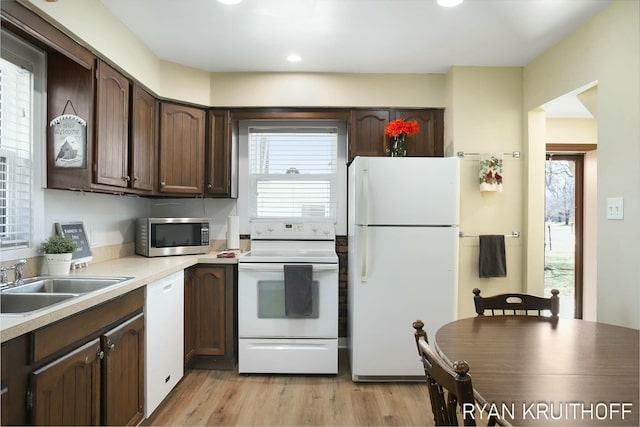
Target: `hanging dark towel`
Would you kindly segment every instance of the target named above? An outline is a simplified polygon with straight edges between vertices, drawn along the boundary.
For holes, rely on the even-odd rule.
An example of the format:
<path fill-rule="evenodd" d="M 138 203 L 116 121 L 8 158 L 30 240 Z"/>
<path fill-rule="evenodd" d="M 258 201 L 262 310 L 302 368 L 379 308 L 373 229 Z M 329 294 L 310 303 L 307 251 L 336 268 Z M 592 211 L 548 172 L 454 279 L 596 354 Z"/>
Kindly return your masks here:
<path fill-rule="evenodd" d="M 312 313 L 312 265 L 284 265 L 285 291 L 285 314 L 288 316 L 302 316 L 309 317 Z"/>
<path fill-rule="evenodd" d="M 506 264 L 505 243 L 505 239 L 504 235 L 479 235 L 479 244 L 480 248 L 479 253 L 479 278 L 500 277 L 506 277 Z"/>

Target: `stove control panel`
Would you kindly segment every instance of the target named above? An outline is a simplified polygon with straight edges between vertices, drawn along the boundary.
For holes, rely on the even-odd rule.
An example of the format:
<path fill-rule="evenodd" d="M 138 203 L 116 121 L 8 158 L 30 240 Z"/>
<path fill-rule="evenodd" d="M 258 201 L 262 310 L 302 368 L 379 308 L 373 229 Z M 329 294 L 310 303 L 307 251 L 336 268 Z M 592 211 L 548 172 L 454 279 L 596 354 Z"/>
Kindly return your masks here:
<path fill-rule="evenodd" d="M 295 222 L 253 221 L 251 224 L 251 240 L 262 239 L 292 239 L 331 240 L 335 240 L 335 226 L 333 222 L 328 221 L 306 222 Z"/>

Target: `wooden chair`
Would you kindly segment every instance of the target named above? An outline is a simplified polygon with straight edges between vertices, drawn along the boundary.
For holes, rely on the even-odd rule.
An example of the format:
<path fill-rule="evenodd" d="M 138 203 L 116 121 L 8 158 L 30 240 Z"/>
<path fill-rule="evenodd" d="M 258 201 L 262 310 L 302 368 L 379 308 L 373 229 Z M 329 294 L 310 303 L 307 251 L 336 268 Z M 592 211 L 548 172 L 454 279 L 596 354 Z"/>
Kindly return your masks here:
<path fill-rule="evenodd" d="M 456 412 L 457 406 L 460 406 L 461 414 L 468 416 L 462 417 L 464 425 L 471 426 L 476 426 L 475 418 L 472 414 L 476 414 L 474 394 L 471 378 L 468 373 L 469 367 L 466 361 L 457 361 L 451 366 L 444 360 L 428 342 L 427 333 L 423 330 L 424 324 L 421 320 L 416 320 L 413 324 L 414 334 L 419 355 L 424 367 L 435 425 L 440 426 L 448 426 L 459 425 Z M 495 425 L 495 419 L 489 419 L 489 425 Z"/>
<path fill-rule="evenodd" d="M 544 310 L 550 310 L 552 318 L 557 318 L 559 311 L 559 292 L 556 288 L 551 290 L 552 296 L 549 298 L 540 297 L 526 294 L 514 293 L 503 294 L 487 297 L 482 297 L 480 289 L 473 288 L 475 308 L 478 316 L 483 316 L 486 309 L 490 310 L 492 315 L 498 315 L 519 314 L 528 315 L 532 312 L 541 317 Z"/>

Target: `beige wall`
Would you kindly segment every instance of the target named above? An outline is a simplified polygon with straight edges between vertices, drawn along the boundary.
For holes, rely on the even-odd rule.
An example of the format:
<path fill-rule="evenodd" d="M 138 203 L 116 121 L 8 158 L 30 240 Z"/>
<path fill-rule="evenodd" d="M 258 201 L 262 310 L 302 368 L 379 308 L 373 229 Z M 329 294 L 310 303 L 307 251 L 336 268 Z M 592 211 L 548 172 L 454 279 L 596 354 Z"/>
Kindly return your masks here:
<path fill-rule="evenodd" d="M 566 118 L 562 119 L 547 119 L 546 128 L 546 143 L 568 143 L 591 144 L 597 144 L 597 120 L 588 118 Z"/>
<path fill-rule="evenodd" d="M 461 207 L 460 230 L 467 234 L 509 234 L 513 231 L 521 232 L 523 238 L 506 238 L 507 278 L 478 278 L 479 241 L 477 237 L 467 237 L 460 240 L 458 307 L 459 317 L 468 317 L 474 315 L 472 289 L 478 287 L 487 295 L 512 291 L 523 292 L 522 243 L 524 237 L 522 205 L 523 206 L 524 159 L 503 155 L 504 177 L 503 191 L 498 193 L 480 192 L 478 180 L 479 156 L 470 154 L 461 159 Z M 450 88 L 449 123 L 450 135 L 454 135 L 453 144 L 454 151 L 477 153 L 489 152 L 508 153 L 522 150 L 522 68 L 478 67 L 455 67 L 449 72 Z"/>
<path fill-rule="evenodd" d="M 575 89 L 597 81 L 598 152 L 597 167 L 597 230 L 597 321 L 640 328 L 640 250 L 637 245 L 640 240 L 640 125 L 638 119 L 640 115 L 640 57 L 640 1 L 616 1 L 562 41 L 538 57 L 525 67 L 524 78 L 525 112 Z M 624 197 L 624 221 L 606 220 L 606 203 L 607 197 Z M 528 216 L 531 228 L 537 217 L 530 212 L 544 199 L 542 183 L 529 182 L 529 195 Z M 541 249 L 528 246 L 527 262 L 530 268 Z M 535 170 L 540 164 L 530 164 L 539 156 L 530 154 L 529 170 Z M 542 147 L 528 143 L 531 151 L 539 151 Z"/>
<path fill-rule="evenodd" d="M 212 106 L 246 107 L 259 106 L 266 106 L 361 107 L 445 107 L 444 88 L 445 76 L 438 74 L 352 74 L 327 73 L 211 73 L 211 93 L 210 102 Z"/>

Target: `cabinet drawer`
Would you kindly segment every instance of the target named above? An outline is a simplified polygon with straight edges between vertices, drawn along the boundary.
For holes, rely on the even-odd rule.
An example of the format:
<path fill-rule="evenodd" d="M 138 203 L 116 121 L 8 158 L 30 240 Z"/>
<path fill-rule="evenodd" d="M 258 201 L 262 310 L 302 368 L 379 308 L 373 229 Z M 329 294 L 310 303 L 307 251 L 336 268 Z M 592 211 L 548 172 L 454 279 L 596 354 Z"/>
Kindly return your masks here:
<path fill-rule="evenodd" d="M 31 343 L 32 353 L 29 362 L 34 363 L 80 341 L 98 336 L 106 329 L 118 321 L 141 311 L 144 304 L 144 288 L 140 288 L 126 294 L 42 328 L 31 333 Z"/>

